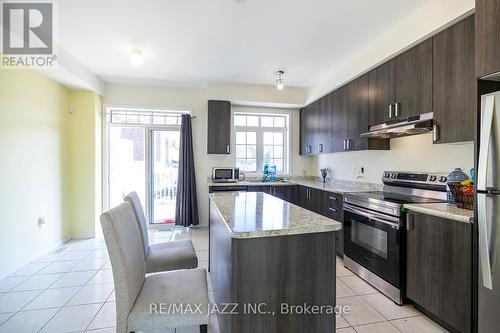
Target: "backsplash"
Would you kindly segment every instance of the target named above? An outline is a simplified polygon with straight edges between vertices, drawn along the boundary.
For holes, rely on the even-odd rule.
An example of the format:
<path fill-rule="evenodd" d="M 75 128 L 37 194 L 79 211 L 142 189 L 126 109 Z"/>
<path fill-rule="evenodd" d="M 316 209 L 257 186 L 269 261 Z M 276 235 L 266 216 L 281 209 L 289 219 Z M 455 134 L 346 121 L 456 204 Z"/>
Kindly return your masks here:
<path fill-rule="evenodd" d="M 432 134 L 425 134 L 392 139 L 390 151 L 366 151 L 326 154 L 315 157 L 315 176 L 320 176 L 320 168 L 329 167 L 331 173 L 329 177 L 342 180 L 380 183 L 383 171 L 387 170 L 404 171 L 450 172 L 457 167 L 463 168 L 467 174 L 474 164 L 474 146 L 473 142 L 457 144 L 432 144 Z M 360 168 L 364 168 L 364 174 L 359 172 Z"/>

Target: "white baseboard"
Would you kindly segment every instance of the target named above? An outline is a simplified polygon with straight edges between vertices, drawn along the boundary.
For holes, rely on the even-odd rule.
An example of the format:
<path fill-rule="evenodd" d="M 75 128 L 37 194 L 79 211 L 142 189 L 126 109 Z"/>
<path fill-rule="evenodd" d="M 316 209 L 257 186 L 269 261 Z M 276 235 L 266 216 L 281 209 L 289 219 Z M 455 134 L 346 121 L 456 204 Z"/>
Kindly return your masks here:
<path fill-rule="evenodd" d="M 72 237 L 67 237 L 63 239 L 56 242 L 55 243 L 54 247 L 49 251 L 45 252 L 46 253 L 37 254 L 28 259 L 18 263 L 13 269 L 8 272 L 3 273 L 0 273 L 0 279 L 2 279 L 14 273 L 25 266 L 31 263 L 39 258 L 52 252 L 57 249 L 65 243 L 72 239 L 70 238 Z"/>

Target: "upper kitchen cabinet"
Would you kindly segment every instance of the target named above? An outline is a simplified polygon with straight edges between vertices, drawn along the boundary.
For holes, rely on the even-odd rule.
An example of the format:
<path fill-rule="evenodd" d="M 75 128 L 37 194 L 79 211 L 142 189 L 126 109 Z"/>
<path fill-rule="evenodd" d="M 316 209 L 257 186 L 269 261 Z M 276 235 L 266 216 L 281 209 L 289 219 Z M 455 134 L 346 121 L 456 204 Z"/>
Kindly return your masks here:
<path fill-rule="evenodd" d="M 231 105 L 229 101 L 222 101 L 208 100 L 208 123 L 207 154 L 230 154 L 230 144 L 231 122 Z"/>
<path fill-rule="evenodd" d="M 383 64 L 369 72 L 369 115 L 368 117 L 369 125 L 379 124 L 401 116 L 411 116 L 432 111 L 432 40 L 430 39 L 421 43 L 393 59 Z"/>
<path fill-rule="evenodd" d="M 400 55 L 394 59 L 395 88 L 394 117 L 407 117 L 429 112 L 432 112 L 432 71 L 433 67 L 432 60 L 432 39 L 428 39 Z"/>
<path fill-rule="evenodd" d="M 331 123 L 332 132 L 331 140 L 332 152 L 340 152 L 346 150 L 347 126 L 347 116 L 346 97 L 347 87 L 343 86 L 329 94 L 331 101 L 332 110 Z"/>
<path fill-rule="evenodd" d="M 346 85 L 345 94 L 345 103 L 347 118 L 347 122 L 346 126 L 347 132 L 346 141 L 346 150 L 363 150 L 368 148 L 368 139 L 360 137 L 360 134 L 366 132 L 368 128 L 368 73 L 352 81 Z"/>
<path fill-rule="evenodd" d="M 447 143 L 469 141 L 474 140 L 476 100 L 476 82 L 474 74 L 474 15 L 461 21 L 433 37 L 433 101 L 434 123 L 434 143 Z"/>
<path fill-rule="evenodd" d="M 332 145 L 331 135 L 332 131 L 331 124 L 331 105 L 327 95 L 322 98 L 303 108 L 300 112 L 301 139 L 301 155 L 308 155 L 322 153 L 328 153 L 332 151 L 331 145 Z"/>
<path fill-rule="evenodd" d="M 314 103 L 307 106 L 300 110 L 300 134 L 301 148 L 300 150 L 302 155 L 308 155 L 313 154 L 313 148 L 315 139 L 314 137 L 315 125 L 317 108 L 315 103 Z"/>
<path fill-rule="evenodd" d="M 500 16 L 500 1 L 496 0 L 476 0 L 475 13 L 475 46 L 476 51 L 475 58 L 475 73 L 477 78 L 500 72 L 500 20 L 498 19 Z"/>
<path fill-rule="evenodd" d="M 369 123 L 368 119 L 369 111 L 369 74 L 366 74 L 348 83 L 343 90 L 343 106 L 344 108 L 343 115 L 346 120 L 346 134 L 345 139 L 346 141 L 344 150 L 350 151 L 363 150 L 385 150 L 390 148 L 390 143 L 389 139 L 365 138 L 360 137 L 361 134 L 368 131 Z"/>
<path fill-rule="evenodd" d="M 331 141 L 332 133 L 331 121 L 332 115 L 332 100 L 330 95 L 326 95 L 319 100 L 319 105 L 317 133 L 317 146 L 318 153 L 328 153 L 332 152 L 332 139 Z"/>
<path fill-rule="evenodd" d="M 391 60 L 381 65 L 369 72 L 369 118 L 368 116 L 369 125 L 379 124 L 384 122 L 393 117 L 395 96 L 394 79 L 394 62 Z"/>

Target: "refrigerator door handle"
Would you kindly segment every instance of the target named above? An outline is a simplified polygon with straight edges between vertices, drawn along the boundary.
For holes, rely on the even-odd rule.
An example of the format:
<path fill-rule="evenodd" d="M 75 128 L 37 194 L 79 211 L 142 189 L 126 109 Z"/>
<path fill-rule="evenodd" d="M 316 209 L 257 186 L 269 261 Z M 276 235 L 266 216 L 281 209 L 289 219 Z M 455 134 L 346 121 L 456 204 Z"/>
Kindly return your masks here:
<path fill-rule="evenodd" d="M 476 188 L 481 191 L 487 191 L 487 175 L 488 159 L 490 152 L 489 150 L 492 137 L 492 132 L 493 120 L 495 105 L 495 95 L 487 95 L 485 98 L 483 115 L 482 116 L 482 123 L 480 141 L 480 146 L 478 166 L 478 170 L 477 179 L 478 183 Z"/>
<path fill-rule="evenodd" d="M 488 232 L 488 221 L 487 206 L 488 194 L 478 194 L 477 197 L 478 224 L 479 238 L 479 257 L 483 282 L 483 286 L 491 290 L 493 289 L 492 280 L 492 271 L 490 253 L 490 248 Z"/>

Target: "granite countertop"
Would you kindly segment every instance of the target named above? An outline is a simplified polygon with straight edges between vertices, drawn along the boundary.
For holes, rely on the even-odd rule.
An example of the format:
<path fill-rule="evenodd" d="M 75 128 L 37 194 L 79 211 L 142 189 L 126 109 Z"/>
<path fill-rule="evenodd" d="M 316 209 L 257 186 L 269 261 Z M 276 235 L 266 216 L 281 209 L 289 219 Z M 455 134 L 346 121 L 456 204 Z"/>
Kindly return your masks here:
<path fill-rule="evenodd" d="M 318 214 L 275 197 L 262 192 L 218 192 L 209 195 L 210 200 L 216 207 L 220 215 L 224 220 L 231 234 L 231 238 L 253 238 L 327 232 L 337 231 L 342 229 L 342 223 Z"/>
<path fill-rule="evenodd" d="M 215 183 L 210 180 L 208 182 L 209 186 L 267 186 L 271 185 L 275 186 L 300 185 L 309 187 L 334 193 L 343 194 L 349 192 L 364 192 L 380 190 L 382 185 L 378 184 L 335 180 L 324 183 L 320 180 L 317 180 L 313 178 L 299 178 L 283 181 L 270 182 L 248 181 L 241 181 L 230 183 Z"/>
<path fill-rule="evenodd" d="M 422 213 L 435 216 L 467 223 L 472 223 L 474 220 L 474 211 L 470 210 L 462 209 L 457 207 L 453 204 L 443 203 L 433 203 L 429 204 L 405 204 L 404 207 L 405 208 L 415 212 Z"/>
<path fill-rule="evenodd" d="M 330 192 L 341 194 L 352 192 L 366 192 L 379 190 L 381 189 L 381 185 L 369 183 L 354 182 L 335 180 L 331 182 L 323 183 L 322 181 L 310 180 L 305 179 L 303 180 L 299 179 L 291 181 L 292 183 L 309 187 Z"/>

